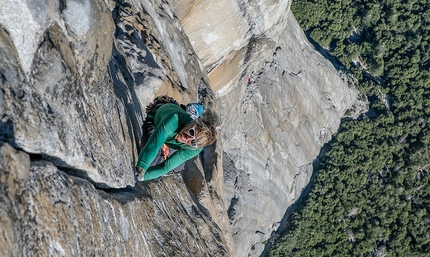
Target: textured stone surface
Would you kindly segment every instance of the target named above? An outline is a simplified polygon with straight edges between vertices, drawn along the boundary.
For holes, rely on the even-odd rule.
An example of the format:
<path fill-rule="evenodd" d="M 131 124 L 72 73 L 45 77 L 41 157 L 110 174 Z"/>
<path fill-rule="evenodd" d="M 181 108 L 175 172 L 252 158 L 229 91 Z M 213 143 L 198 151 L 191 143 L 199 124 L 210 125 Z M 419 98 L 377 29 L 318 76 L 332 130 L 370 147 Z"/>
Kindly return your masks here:
<path fill-rule="evenodd" d="M 14 133 L 7 141 L 31 153 L 44 155 L 57 165 L 68 168 L 102 186 L 111 187 L 123 187 L 134 183 L 133 168 L 140 144 L 141 128 L 145 107 L 162 88 L 169 88 L 180 96 L 179 101 L 197 100 L 197 91 L 206 89 L 208 85 L 206 73 L 202 72 L 200 62 L 194 54 L 187 38 L 171 14 L 161 7 L 164 3 L 145 3 L 138 8 L 132 8 L 130 4 L 124 4 L 111 10 L 103 1 L 93 0 L 84 4 L 78 1 L 68 1 L 62 6 L 48 0 L 28 3 L 22 1 L 13 6 L 7 4 L 3 6 L 0 23 L 4 29 L 0 33 L 2 42 L 0 52 L 4 73 L 2 100 L 2 122 L 14 127 L 9 129 Z M 37 37 L 37 43 L 26 39 L 20 40 L 16 22 L 23 23 L 27 21 L 15 19 L 23 9 L 33 10 L 42 9 L 48 6 L 52 8 L 29 16 L 28 26 L 37 31 L 29 35 L 23 33 L 22 37 Z M 31 51 L 33 43 L 39 47 Z M 161 16 L 162 11 L 167 15 Z"/>
<path fill-rule="evenodd" d="M 225 169 L 226 196 L 230 198 L 229 214 L 232 224 L 232 231 L 236 244 L 238 256 L 259 255 L 264 248 L 264 243 L 277 228 L 286 210 L 300 195 L 302 190 L 307 184 L 312 173 L 312 164 L 324 143 L 328 142 L 337 129 L 341 118 L 345 113 L 356 102 L 358 94 L 346 84 L 336 72 L 331 64 L 313 50 L 305 40 L 304 36 L 291 14 L 282 38 L 260 38 L 253 43 L 255 47 L 246 53 L 249 57 L 249 65 L 242 78 L 238 80 L 238 84 L 218 91 L 220 104 L 224 122 L 222 132 Z M 216 78 L 216 74 L 211 74 L 211 80 Z"/>
<path fill-rule="evenodd" d="M 264 35 L 267 31 L 276 27 L 286 18 L 289 10 L 290 1 L 281 0 L 233 1 L 224 0 L 213 2 L 214 1 L 192 0 L 181 0 L 179 1 L 172 1 L 172 6 L 177 14 L 198 55 L 209 70 L 223 62 L 228 61 L 232 58 L 235 51 L 239 50 L 248 45 L 250 38 Z"/>
<path fill-rule="evenodd" d="M 212 220 L 205 209 L 195 199 L 185 186 L 180 175 L 174 174 L 159 181 L 145 183 L 124 189 L 97 190 L 91 183 L 84 179 L 70 176 L 59 170 L 49 162 L 32 160 L 30 167 L 30 157 L 25 153 L 17 151 L 6 143 L 0 149 L 2 164 L 0 171 L 0 197 L 2 204 L 0 208 L 0 221 L 2 233 L 0 235 L 0 256 L 227 256 L 228 252 L 222 242 L 218 227 Z M 17 161 L 22 161 L 21 165 L 17 165 Z"/>
<path fill-rule="evenodd" d="M 212 87 L 216 93 L 223 121 L 221 128 L 223 148 L 224 186 L 227 205 L 237 256 L 259 256 L 263 250 L 266 242 L 277 228 L 288 207 L 300 196 L 302 190 L 307 184 L 312 173 L 312 164 L 323 145 L 331 139 L 332 134 L 336 132 L 341 119 L 347 111 L 355 114 L 366 105 L 359 100 L 358 92 L 346 83 L 347 76 L 338 73 L 331 64 L 315 51 L 308 42 L 289 9 L 290 1 L 268 1 L 260 2 L 236 1 L 227 5 L 204 1 L 179 1 L 174 7 L 190 39 L 208 71 Z M 213 37 L 213 42 L 207 42 L 209 37 Z M 218 50 L 218 46 L 224 46 L 222 50 Z M 224 6 L 228 7 L 221 11 Z"/>
<path fill-rule="evenodd" d="M 142 124 L 145 106 L 159 93 L 167 92 L 181 102 L 202 101 L 208 106 L 216 107 L 207 75 L 173 12 L 164 1 L 61 1 L 41 0 L 33 1 L 2 2 L 0 9 L 0 145 L 2 145 L 1 182 L 2 216 L 1 220 L 0 247 L 2 256 L 18 256 L 22 254 L 46 256 L 213 256 L 228 256 L 233 249 L 229 233 L 229 223 L 222 196 L 210 181 L 223 175 L 213 176 L 217 159 L 204 156 L 217 156 L 216 151 L 221 152 L 220 148 L 207 148 L 200 161 L 189 161 L 183 180 L 181 175 L 172 175 L 153 182 L 135 186 L 133 168 L 142 144 Z M 29 14 L 25 19 L 22 13 Z"/>

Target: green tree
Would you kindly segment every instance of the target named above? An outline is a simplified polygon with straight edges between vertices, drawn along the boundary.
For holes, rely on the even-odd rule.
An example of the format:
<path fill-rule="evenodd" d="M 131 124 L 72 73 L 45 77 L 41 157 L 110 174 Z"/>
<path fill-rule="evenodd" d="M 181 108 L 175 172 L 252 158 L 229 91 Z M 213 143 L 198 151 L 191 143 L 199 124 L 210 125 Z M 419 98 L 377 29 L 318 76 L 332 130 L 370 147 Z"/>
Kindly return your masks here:
<path fill-rule="evenodd" d="M 388 256 L 426 256 L 430 251 L 430 117 L 430 9 L 430 1 L 402 0 L 370 1 L 366 0 L 346 1 L 338 0 L 334 2 L 305 0 L 301 1 L 293 0 L 292 9 L 300 24 L 319 45 L 325 47 L 330 46 L 331 54 L 343 63 L 358 80 L 357 88 L 366 95 L 370 104 L 370 111 L 359 118 L 342 123 L 338 132 L 326 147 L 326 151 L 319 159 L 314 168 L 315 175 L 311 183 L 311 189 L 290 219 L 289 225 L 280 238 L 270 250 L 269 256 L 371 256 L 382 252 Z"/>

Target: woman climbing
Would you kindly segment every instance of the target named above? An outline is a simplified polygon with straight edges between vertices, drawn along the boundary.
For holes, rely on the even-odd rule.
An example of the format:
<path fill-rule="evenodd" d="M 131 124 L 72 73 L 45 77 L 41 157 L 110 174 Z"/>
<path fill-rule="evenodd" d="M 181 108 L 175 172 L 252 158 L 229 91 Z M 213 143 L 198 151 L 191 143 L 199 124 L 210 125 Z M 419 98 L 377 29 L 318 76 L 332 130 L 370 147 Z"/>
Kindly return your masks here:
<path fill-rule="evenodd" d="M 202 113 L 202 107 L 198 104 L 191 104 L 182 107 L 169 97 L 163 96 L 167 103 L 158 104 L 153 104 L 147 112 L 147 119 L 149 139 L 140 153 L 136 166 L 135 175 L 139 181 L 155 179 L 173 170 L 177 172 L 183 169 L 186 161 L 198 155 L 202 150 L 204 146 L 209 145 L 215 142 L 217 133 L 215 128 L 218 122 L 218 118 L 212 111 L 208 110 Z"/>

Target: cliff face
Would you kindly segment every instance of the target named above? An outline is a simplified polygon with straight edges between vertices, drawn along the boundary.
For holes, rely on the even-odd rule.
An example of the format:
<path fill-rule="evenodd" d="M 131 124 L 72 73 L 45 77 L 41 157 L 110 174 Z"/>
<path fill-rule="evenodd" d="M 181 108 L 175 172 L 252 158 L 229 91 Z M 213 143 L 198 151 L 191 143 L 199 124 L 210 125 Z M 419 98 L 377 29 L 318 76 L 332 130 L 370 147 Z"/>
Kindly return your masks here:
<path fill-rule="evenodd" d="M 347 84 L 348 77 L 337 72 L 332 65 L 313 49 L 289 9 L 290 1 L 237 1 L 226 3 L 222 8 L 217 4 L 206 1 L 179 1 L 187 4 L 176 4 L 175 9 L 198 55 L 209 72 L 209 79 L 217 97 L 223 121 L 221 131 L 223 147 L 224 191 L 237 256 L 258 256 L 263 250 L 273 231 L 277 229 L 287 209 L 300 195 L 302 190 L 308 183 L 312 173 L 312 164 L 323 145 L 331 139 L 332 134 L 336 132 L 341 119 L 347 112 L 354 117 L 366 105 L 358 99 L 359 93 Z"/>
<path fill-rule="evenodd" d="M 1 232 L 0 240 L 1 256 L 39 255 L 44 256 L 133 256 L 231 256 L 227 230 L 223 232 L 222 216 L 216 206 L 220 198 L 213 197 L 201 171 L 211 170 L 211 160 L 189 162 L 186 175 L 172 174 L 157 181 L 135 184 L 133 168 L 142 143 L 142 122 L 146 105 L 159 93 L 168 93 L 183 102 L 195 101 L 197 96 L 208 105 L 214 105 L 212 92 L 209 87 L 207 76 L 180 25 L 167 4 L 161 1 L 130 2 L 88 1 L 47 1 L 4 3 L 0 8 L 0 45 L 1 75 L 0 108 L 2 116 L 0 125 L 1 153 Z M 217 147 L 204 151 L 209 155 Z"/>
<path fill-rule="evenodd" d="M 197 203 L 185 186 L 180 176 L 170 176 L 157 183 L 126 188 L 105 190 L 97 189 L 85 179 L 71 176 L 49 162 L 31 159 L 29 155 L 13 148 L 6 143 L 0 150 L 1 166 L 0 180 L 2 184 L 1 195 L 2 204 L 0 221 L 2 232 L 0 239 L 1 256 L 164 256 L 229 256 L 218 227 L 204 208 Z"/>
<path fill-rule="evenodd" d="M 357 92 L 349 88 L 329 62 L 311 48 L 289 10 L 289 1 L 258 1 L 251 3 L 240 2 L 176 1 L 170 4 L 162 0 L 139 1 L 20 0 L 0 4 L 0 184 L 0 198 L 4 204 L 0 208 L 0 249 L 2 256 L 38 255 L 69 256 L 97 255 L 178 256 L 258 256 L 264 247 L 263 243 L 277 227 L 286 209 L 297 197 L 310 178 L 312 162 L 321 147 L 337 129 L 340 119 L 356 102 Z M 223 121 L 218 142 L 206 148 L 198 159 L 187 162 L 186 169 L 182 174 L 171 174 L 158 180 L 135 184 L 133 168 L 142 144 L 142 123 L 145 117 L 144 109 L 154 96 L 167 93 L 183 103 L 199 100 L 220 111 Z"/>

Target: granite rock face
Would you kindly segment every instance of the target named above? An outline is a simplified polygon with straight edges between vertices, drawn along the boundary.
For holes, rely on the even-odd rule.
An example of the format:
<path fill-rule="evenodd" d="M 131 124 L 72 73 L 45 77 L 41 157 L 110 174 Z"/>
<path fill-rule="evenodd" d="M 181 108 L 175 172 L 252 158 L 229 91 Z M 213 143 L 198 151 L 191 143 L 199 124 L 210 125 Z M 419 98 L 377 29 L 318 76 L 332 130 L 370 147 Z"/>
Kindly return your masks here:
<path fill-rule="evenodd" d="M 205 178 L 213 178 L 216 158 L 189 161 L 183 174 L 173 174 L 152 182 L 135 184 L 134 165 L 142 145 L 142 126 L 145 108 L 156 95 L 168 93 L 180 102 L 201 101 L 208 107 L 217 108 L 207 75 L 174 13 L 165 1 L 63 1 L 38 0 L 30 1 L 2 2 L 0 6 L 0 138 L 1 152 L 0 177 L 2 206 L 0 242 L 1 256 L 134 256 L 230 256 L 232 250 L 227 213 L 218 206 L 224 208 L 223 197 Z M 216 156 L 220 148 L 212 145 L 202 156 Z"/>
<path fill-rule="evenodd" d="M 222 237 L 217 226 L 211 219 L 204 208 L 198 205 L 190 195 L 180 176 L 172 175 L 154 183 L 144 184 L 126 188 L 105 190 L 97 189 L 85 179 L 71 176 L 60 170 L 50 162 L 32 159 L 28 154 L 18 151 L 6 143 L 0 149 L 1 168 L 0 173 L 1 188 L 0 197 L 2 204 L 0 208 L 0 221 L 2 232 L 0 239 L 0 256 L 229 256 L 227 250 L 222 243 Z"/>
<path fill-rule="evenodd" d="M 194 54 L 187 38 L 173 18 L 166 15 L 162 17 L 156 12 L 166 12 L 155 3 L 147 3 L 137 8 L 131 8 L 132 3 L 108 6 L 104 1 L 93 0 L 83 4 L 79 1 L 60 2 L 48 1 L 19 2 L 15 5 L 2 5 L 1 55 L 4 77 L 2 99 L 3 114 L 2 121 L 13 133 L 11 143 L 30 153 L 44 155 L 58 165 L 85 175 L 95 183 L 108 187 L 124 187 L 134 182 L 132 173 L 137 151 L 140 147 L 141 126 L 144 115 L 143 110 L 158 91 L 167 88 L 175 95 L 181 95 L 179 101 L 197 100 L 197 90 L 208 89 L 207 75 L 200 68 L 200 62 Z M 33 11 L 25 20 L 14 19 L 24 10 Z M 20 35 L 19 24 L 27 26 L 33 33 Z"/>
<path fill-rule="evenodd" d="M 185 30 L 208 72 L 212 87 L 216 94 L 223 121 L 221 130 L 223 147 L 224 190 L 237 256 L 259 256 L 263 250 L 267 241 L 278 228 L 287 208 L 298 198 L 310 179 L 312 172 L 312 164 L 318 155 L 321 148 L 337 130 L 341 120 L 346 114 L 354 116 L 367 107 L 358 92 L 348 84 L 348 76 L 340 73 L 320 54 L 310 45 L 289 8 L 290 1 L 241 1 L 229 2 L 229 7 L 225 8 L 207 1 L 179 1 L 174 8 L 183 24 Z M 223 46 L 223 50 L 218 50 L 218 46 Z"/>
<path fill-rule="evenodd" d="M 289 9 L 290 1 L 268 0 L 246 1 L 233 1 L 223 0 L 215 2 L 197 0 L 179 0 L 171 3 L 193 45 L 206 68 L 210 70 L 221 63 L 230 61 L 234 51 L 239 50 L 247 46 L 251 38 L 263 35 L 269 30 L 279 25 L 280 20 L 286 19 Z"/>

